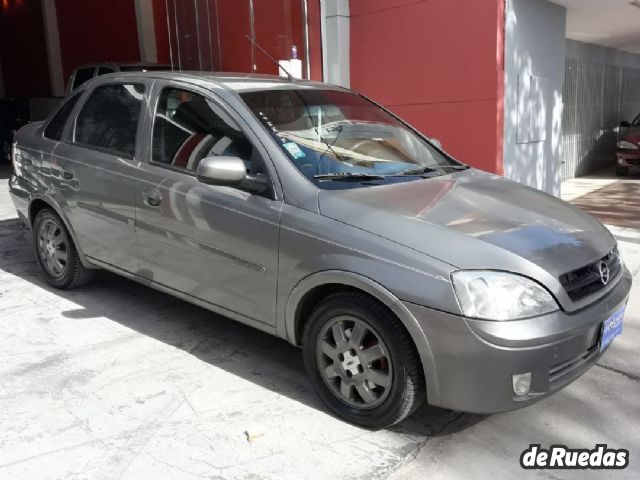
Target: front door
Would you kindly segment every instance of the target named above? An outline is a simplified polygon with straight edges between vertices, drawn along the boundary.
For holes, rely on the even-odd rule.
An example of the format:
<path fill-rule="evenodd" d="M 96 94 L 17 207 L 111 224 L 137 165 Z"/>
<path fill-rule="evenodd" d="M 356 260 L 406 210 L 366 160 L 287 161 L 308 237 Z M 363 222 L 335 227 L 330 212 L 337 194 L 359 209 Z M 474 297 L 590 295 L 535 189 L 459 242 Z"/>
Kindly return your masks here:
<path fill-rule="evenodd" d="M 243 129 L 237 116 L 212 94 L 202 91 L 167 85 L 160 89 L 153 125 L 149 161 L 141 165 L 140 182 L 137 189 L 137 208 L 136 231 L 138 236 L 140 271 L 142 275 L 155 282 L 245 317 L 269 325 L 275 325 L 275 311 L 279 226 L 282 202 L 274 198 L 273 192 L 257 195 L 235 188 L 201 184 L 195 177 L 195 170 L 202 159 L 209 156 L 230 155 L 242 158 L 251 174 L 268 176 L 264 161 L 265 155 L 252 134 Z"/>

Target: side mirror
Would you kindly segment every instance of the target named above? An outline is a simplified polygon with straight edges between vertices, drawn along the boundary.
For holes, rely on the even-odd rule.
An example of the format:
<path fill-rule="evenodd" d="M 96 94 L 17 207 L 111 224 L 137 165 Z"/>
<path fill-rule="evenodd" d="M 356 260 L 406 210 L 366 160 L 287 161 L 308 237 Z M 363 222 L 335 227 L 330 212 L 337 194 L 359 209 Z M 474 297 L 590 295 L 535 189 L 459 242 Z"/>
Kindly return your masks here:
<path fill-rule="evenodd" d="M 255 176 L 247 175 L 245 163 L 240 158 L 231 156 L 211 156 L 201 160 L 196 170 L 196 178 L 202 183 L 210 185 L 227 186 L 233 187 L 247 191 L 253 194 L 260 194 L 268 191 L 269 187 L 268 177 L 259 174 Z"/>
<path fill-rule="evenodd" d="M 196 177 L 202 183 L 213 185 L 234 186 L 238 186 L 246 179 L 246 167 L 243 161 L 239 157 L 225 156 L 213 156 L 204 158 L 200 161 L 196 170 Z"/>
<path fill-rule="evenodd" d="M 442 143 L 439 139 L 435 138 L 429 138 L 430 142 L 435 146 L 440 149 L 442 149 Z"/>
<path fill-rule="evenodd" d="M 626 121 L 621 121 L 620 126 L 626 128 L 630 127 L 631 126 L 630 122 L 625 120 Z"/>

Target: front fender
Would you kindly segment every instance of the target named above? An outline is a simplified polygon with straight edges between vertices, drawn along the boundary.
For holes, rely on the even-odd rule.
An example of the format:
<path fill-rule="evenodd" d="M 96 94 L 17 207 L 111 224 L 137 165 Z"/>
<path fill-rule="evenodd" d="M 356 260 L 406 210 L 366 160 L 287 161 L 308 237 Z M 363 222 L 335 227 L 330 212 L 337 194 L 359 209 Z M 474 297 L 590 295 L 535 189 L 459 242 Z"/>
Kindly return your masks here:
<path fill-rule="evenodd" d="M 351 272 L 338 270 L 326 270 L 309 275 L 301 280 L 292 290 L 286 302 L 284 315 L 279 321 L 277 328 L 278 334 L 297 346 L 296 331 L 296 312 L 299 304 L 306 294 L 316 287 L 328 284 L 339 284 L 358 289 L 364 291 L 380 301 L 390 309 L 402 323 L 411 336 L 416 346 L 421 362 L 429 394 L 430 402 L 439 398 L 437 374 L 433 354 L 426 335 L 413 315 L 395 295 L 377 282 L 365 276 Z"/>

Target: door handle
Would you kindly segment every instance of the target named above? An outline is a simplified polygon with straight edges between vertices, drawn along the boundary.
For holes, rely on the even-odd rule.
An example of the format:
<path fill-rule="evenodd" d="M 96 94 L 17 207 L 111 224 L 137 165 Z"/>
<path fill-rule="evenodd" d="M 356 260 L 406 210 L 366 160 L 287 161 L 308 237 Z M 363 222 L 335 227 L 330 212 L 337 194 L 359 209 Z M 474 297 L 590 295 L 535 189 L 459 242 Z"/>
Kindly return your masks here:
<path fill-rule="evenodd" d="M 159 207 L 162 202 L 162 197 L 161 193 L 157 190 L 153 189 L 143 191 L 143 200 L 145 204 L 151 207 Z"/>

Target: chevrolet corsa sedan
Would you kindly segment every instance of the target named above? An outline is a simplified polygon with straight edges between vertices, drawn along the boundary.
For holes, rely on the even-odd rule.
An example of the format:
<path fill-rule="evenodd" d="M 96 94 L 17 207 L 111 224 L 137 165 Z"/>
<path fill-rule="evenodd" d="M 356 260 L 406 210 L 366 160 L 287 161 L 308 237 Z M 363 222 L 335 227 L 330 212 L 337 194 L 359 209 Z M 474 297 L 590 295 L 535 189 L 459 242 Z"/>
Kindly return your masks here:
<path fill-rule="evenodd" d="M 549 195 L 461 164 L 396 116 L 357 93 L 327 84 L 260 76 L 149 72 L 105 75 L 80 87 L 48 122 L 26 125 L 16 136 L 11 194 L 19 215 L 31 226 L 36 257 L 46 281 L 56 288 L 76 288 L 89 280 L 94 269 L 104 268 L 285 339 L 302 348 L 304 363 L 315 389 L 331 411 L 350 422 L 373 428 L 392 425 L 412 413 L 425 400 L 432 405 L 472 412 L 498 412 L 525 406 L 564 387 L 594 364 L 620 330 L 632 280 L 611 234 L 594 218 Z"/>

